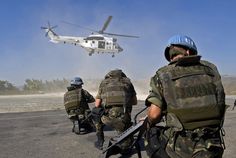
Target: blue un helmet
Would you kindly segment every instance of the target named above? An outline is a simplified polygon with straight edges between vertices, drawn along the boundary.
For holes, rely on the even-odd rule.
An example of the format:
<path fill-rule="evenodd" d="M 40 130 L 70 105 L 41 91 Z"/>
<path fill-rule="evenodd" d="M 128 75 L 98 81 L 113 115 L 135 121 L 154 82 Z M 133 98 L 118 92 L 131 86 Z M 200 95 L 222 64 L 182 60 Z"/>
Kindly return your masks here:
<path fill-rule="evenodd" d="M 168 61 L 170 61 L 169 49 L 171 45 L 178 45 L 183 46 L 191 50 L 192 54 L 190 55 L 197 55 L 197 48 L 194 42 L 190 37 L 183 35 L 176 35 L 172 37 L 168 40 L 167 48 L 166 46 L 165 52 L 165 56 Z"/>
<path fill-rule="evenodd" d="M 72 80 L 71 80 L 70 84 L 72 85 L 79 86 L 83 85 L 83 81 L 82 80 L 80 77 L 76 77 Z"/>

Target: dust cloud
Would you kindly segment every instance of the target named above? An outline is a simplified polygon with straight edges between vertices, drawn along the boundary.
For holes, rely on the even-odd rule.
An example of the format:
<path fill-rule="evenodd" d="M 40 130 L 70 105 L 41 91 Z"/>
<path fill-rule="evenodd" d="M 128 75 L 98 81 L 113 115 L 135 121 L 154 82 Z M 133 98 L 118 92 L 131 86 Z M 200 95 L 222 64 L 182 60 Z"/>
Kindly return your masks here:
<path fill-rule="evenodd" d="M 64 92 L 59 92 L 39 94 L 19 95 L 4 95 L 0 96 L 0 113 L 25 112 L 40 111 L 53 110 L 64 109 L 63 100 L 64 93 L 66 92 L 66 87 Z M 136 91 L 138 100 L 144 100 L 148 94 L 148 85 L 146 80 L 136 80 L 132 82 L 134 86 Z M 96 97 L 97 91 L 101 80 L 84 80 L 84 84 L 83 88 L 90 92 L 94 97 Z"/>

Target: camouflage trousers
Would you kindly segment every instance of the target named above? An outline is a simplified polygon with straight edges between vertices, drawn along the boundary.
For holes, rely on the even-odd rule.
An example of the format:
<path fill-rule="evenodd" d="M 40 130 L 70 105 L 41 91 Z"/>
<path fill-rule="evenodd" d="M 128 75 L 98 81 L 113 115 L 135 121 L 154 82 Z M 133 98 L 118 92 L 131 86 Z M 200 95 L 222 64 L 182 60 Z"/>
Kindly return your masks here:
<path fill-rule="evenodd" d="M 145 143 L 147 154 L 152 158 L 221 158 L 224 150 L 221 144 L 221 139 L 219 133 L 219 132 L 212 133 L 203 135 L 200 136 L 195 133 L 189 132 L 190 133 L 181 131 L 176 133 L 174 132 L 170 135 L 169 131 L 164 128 L 152 127 L 146 134 L 146 138 Z"/>
<path fill-rule="evenodd" d="M 129 119 L 124 119 L 125 117 L 123 116 L 125 116 L 123 107 L 113 107 L 113 108 L 106 110 L 106 111 L 103 116 L 102 115 L 100 121 L 94 123 L 96 128 L 97 134 L 104 135 L 103 131 L 104 125 L 105 125 L 110 127 L 116 131 L 118 135 L 125 131 L 127 129 L 131 126 L 131 120 Z M 123 147 L 125 148 L 130 145 L 130 144 L 132 140 L 131 139 L 127 139 L 122 145 L 122 149 Z"/>
<path fill-rule="evenodd" d="M 95 124 L 97 131 L 99 131 L 103 130 L 103 126 L 106 125 L 116 130 L 118 133 L 119 134 L 125 130 L 126 129 L 126 125 L 130 123 L 123 119 L 124 117 L 124 112 L 123 107 L 112 107 L 114 108 L 106 109 L 104 114 L 102 115 L 100 119 L 96 119 L 99 120 L 95 122 Z"/>

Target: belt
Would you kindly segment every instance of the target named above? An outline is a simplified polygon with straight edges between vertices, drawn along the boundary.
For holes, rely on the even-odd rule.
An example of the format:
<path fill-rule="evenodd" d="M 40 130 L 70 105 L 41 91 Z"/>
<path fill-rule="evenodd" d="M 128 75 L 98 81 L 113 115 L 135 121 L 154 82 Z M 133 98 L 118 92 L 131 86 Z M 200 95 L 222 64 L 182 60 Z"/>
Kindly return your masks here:
<path fill-rule="evenodd" d="M 180 132 L 180 135 L 183 137 L 188 137 L 192 139 L 198 139 L 204 136 L 211 138 L 218 137 L 219 135 L 218 136 L 219 132 L 219 128 L 211 128 L 205 127 L 207 128 L 200 128 L 193 130 L 184 130 Z"/>

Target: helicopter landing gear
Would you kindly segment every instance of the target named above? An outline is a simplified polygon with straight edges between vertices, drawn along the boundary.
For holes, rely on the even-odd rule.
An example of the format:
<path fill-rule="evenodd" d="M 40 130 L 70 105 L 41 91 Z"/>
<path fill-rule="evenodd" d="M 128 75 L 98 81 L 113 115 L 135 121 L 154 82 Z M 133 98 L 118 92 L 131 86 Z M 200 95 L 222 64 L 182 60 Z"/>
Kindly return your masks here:
<path fill-rule="evenodd" d="M 94 49 L 93 49 L 89 52 L 89 56 L 92 56 L 93 52 L 94 54 Z"/>

